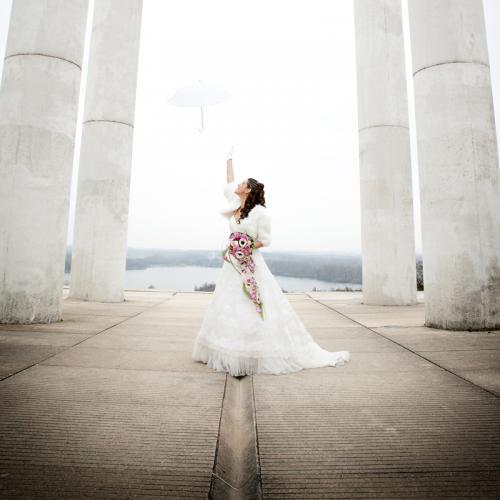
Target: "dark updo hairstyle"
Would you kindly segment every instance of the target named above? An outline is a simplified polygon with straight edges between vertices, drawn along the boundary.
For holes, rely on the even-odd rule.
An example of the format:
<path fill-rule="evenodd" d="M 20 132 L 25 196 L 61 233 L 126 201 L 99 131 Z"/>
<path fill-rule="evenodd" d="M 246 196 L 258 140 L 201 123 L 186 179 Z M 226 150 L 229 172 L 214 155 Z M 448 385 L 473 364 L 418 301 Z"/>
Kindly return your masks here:
<path fill-rule="evenodd" d="M 253 178 L 248 178 L 247 185 L 251 190 L 248 194 L 243 207 L 241 210 L 239 220 L 236 222 L 240 223 L 241 219 L 243 219 L 248 216 L 249 212 L 258 204 L 265 206 L 265 199 L 264 184 L 259 182 Z"/>

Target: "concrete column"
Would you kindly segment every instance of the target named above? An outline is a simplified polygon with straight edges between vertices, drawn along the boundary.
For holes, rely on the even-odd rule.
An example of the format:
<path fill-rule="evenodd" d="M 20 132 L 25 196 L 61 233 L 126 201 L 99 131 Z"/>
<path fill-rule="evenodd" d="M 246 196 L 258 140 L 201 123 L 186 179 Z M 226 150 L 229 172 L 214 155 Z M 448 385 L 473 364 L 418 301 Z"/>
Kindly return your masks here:
<path fill-rule="evenodd" d="M 124 301 L 124 290 L 129 199 L 135 102 L 142 5 L 142 0 L 96 0 L 95 4 L 81 150 L 70 285 L 70 296 L 81 299 L 108 302 Z"/>
<path fill-rule="evenodd" d="M 0 323 L 46 323 L 61 320 L 61 312 L 70 189 L 82 61 L 88 6 L 88 0 L 15 0 L 12 7 L 0 95 Z"/>
<path fill-rule="evenodd" d="M 482 0 L 409 0 L 409 10 L 415 94 L 423 241 L 425 302 L 425 326 L 454 330 L 500 329 L 500 189 L 499 168 L 489 67 Z"/>
<path fill-rule="evenodd" d="M 359 146 L 362 244 L 363 303 L 378 305 L 404 305 L 416 303 L 416 266 L 413 213 L 412 184 L 405 63 L 400 0 L 354 0 L 356 42 L 359 139 Z"/>

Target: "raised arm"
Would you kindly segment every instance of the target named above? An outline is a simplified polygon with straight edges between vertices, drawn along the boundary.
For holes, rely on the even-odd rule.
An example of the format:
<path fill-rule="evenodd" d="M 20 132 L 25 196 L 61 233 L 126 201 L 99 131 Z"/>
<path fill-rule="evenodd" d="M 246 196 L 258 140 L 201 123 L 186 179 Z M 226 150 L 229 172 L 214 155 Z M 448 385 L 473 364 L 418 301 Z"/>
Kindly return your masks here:
<path fill-rule="evenodd" d="M 227 163 L 227 183 L 232 183 L 234 180 L 234 173 L 233 168 L 232 159 L 234 148 L 234 146 L 232 146 L 226 157 Z"/>

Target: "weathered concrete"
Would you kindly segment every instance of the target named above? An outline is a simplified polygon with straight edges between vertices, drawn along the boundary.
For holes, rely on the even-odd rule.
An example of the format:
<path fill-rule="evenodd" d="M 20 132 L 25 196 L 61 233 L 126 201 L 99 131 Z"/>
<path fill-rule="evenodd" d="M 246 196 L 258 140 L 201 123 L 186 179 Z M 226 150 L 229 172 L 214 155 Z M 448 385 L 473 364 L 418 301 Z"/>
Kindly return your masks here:
<path fill-rule="evenodd" d="M 258 500 L 262 498 L 256 428 L 254 395 L 253 388 L 253 377 L 246 376 L 240 377 L 227 376 L 219 435 L 209 497 L 214 500 L 225 499 L 238 499 Z"/>
<path fill-rule="evenodd" d="M 69 199 L 85 28 L 88 6 L 88 0 L 64 1 L 21 0 L 13 2 L 0 95 L 0 323 L 54 322 L 60 319 L 69 208 Z"/>
<path fill-rule="evenodd" d="M 398 325 L 408 313 L 406 308 L 392 308 L 392 319 L 386 311 L 388 307 L 364 306 L 360 294 L 324 294 L 308 293 L 320 302 L 308 307 L 308 318 L 301 314 L 305 324 L 323 346 L 334 349 L 350 349 L 352 356 L 349 366 L 304 371 L 282 377 L 267 375 L 254 377 L 258 434 L 264 498 L 306 499 L 311 498 L 416 498 L 496 498 L 500 489 L 500 452 L 498 435 L 500 430 L 500 393 L 494 394 L 477 383 L 472 383 L 411 349 L 357 323 L 351 327 L 337 327 L 338 317 L 349 319 L 356 308 L 359 315 L 365 308 L 385 316 L 388 323 Z M 403 328 L 408 331 L 416 330 L 420 336 L 437 331 L 423 327 L 423 309 L 416 305 L 421 311 L 420 327 Z M 358 343 L 361 329 L 365 338 L 379 338 L 377 344 Z M 500 348 L 490 350 L 491 357 L 500 360 Z M 327 342 L 327 328 L 332 332 L 341 331 Z M 322 322 L 321 337 L 317 335 L 319 322 Z M 500 330 L 493 334 L 500 342 Z"/>
<path fill-rule="evenodd" d="M 68 288 L 63 290 L 64 308 L 62 320 L 57 323 L 20 325 L 14 324 L 0 325 L 0 380 L 45 360 L 50 365 L 50 359 L 54 354 L 61 353 L 62 358 L 69 364 L 76 363 L 75 356 L 79 361 L 88 355 L 94 366 L 109 367 L 109 362 L 107 347 L 113 347 L 112 358 L 117 365 L 121 359 L 136 338 L 137 326 L 133 325 L 129 330 L 126 326 L 134 317 L 171 298 L 175 292 L 127 292 L 127 299 L 124 303 L 114 304 L 91 303 L 68 298 Z M 104 333 L 112 328 L 115 335 L 108 341 L 109 337 L 95 335 Z M 167 321 L 158 329 L 163 333 L 171 328 Z M 151 367 L 151 360 L 144 360 L 143 367 Z M 70 348 L 84 342 L 76 352 Z M 152 343 L 151 348 L 161 351 L 161 347 Z M 131 335 L 127 337 L 120 336 L 121 331 Z M 139 337 L 143 343 L 144 331 Z"/>
<path fill-rule="evenodd" d="M 416 275 L 411 166 L 405 62 L 400 0 L 354 0 L 356 39 L 360 178 L 361 188 L 361 216 L 363 291 L 363 299 L 366 304 L 385 305 L 406 305 L 416 303 Z"/>
<path fill-rule="evenodd" d="M 0 498 L 103 498 L 208 498 L 219 427 L 225 375 L 207 372 L 206 367 L 193 362 L 190 355 L 197 327 L 201 322 L 204 302 L 169 294 L 144 292 L 143 313 L 131 311 L 126 320 L 88 336 L 86 340 L 66 338 L 66 345 L 55 354 L 36 361 L 0 382 Z M 23 337 L 24 332 L 15 332 L 5 341 L 2 336 L 7 330 L 0 331 L 1 347 Z M 191 329 L 180 334 L 174 330 L 180 318 L 192 323 Z M 134 330 L 121 330 L 122 326 L 135 319 Z M 98 304 L 85 301 L 81 306 L 94 309 Z M 77 302 L 70 298 L 64 302 L 74 308 Z M 117 348 L 111 339 L 121 340 L 121 347 Z M 22 346 L 30 353 L 32 347 L 27 343 Z M 132 300 L 133 307 L 138 307 L 138 300 Z M 160 337 L 164 340 L 162 346 L 156 342 Z M 63 334 L 53 332 L 54 339 Z"/>
<path fill-rule="evenodd" d="M 21 331 L 14 325 L 0 326 L 0 367 L 13 360 L 0 385 L 0 497 L 7 498 L 62 498 L 207 498 L 212 485 L 212 498 L 258 498 L 247 486 L 257 487 L 260 471 L 263 498 L 307 499 L 312 498 L 497 498 L 500 485 L 500 332 L 452 332 L 424 327 L 423 293 L 419 292 L 417 306 L 399 307 L 363 305 L 362 293 L 316 292 L 286 295 L 306 326 L 321 345 L 332 350 L 349 349 L 352 355 L 349 365 L 306 370 L 289 375 L 230 378 L 190 359 L 191 349 L 211 294 L 126 291 L 125 303 L 107 304 L 65 299 L 62 324 L 71 328 L 40 332 Z M 66 319 L 66 307 L 71 320 L 77 311 L 80 334 Z M 100 331 L 88 332 L 87 323 L 97 324 L 104 318 Z M 387 326 L 371 328 L 373 322 Z"/>
<path fill-rule="evenodd" d="M 126 249 L 136 88 L 142 5 L 142 0 L 96 0 L 95 5 L 87 84 L 85 110 L 79 171 L 70 288 L 70 296 L 86 300 L 109 302 L 119 302 L 124 300 L 123 292 L 125 277 Z"/>
<path fill-rule="evenodd" d="M 421 212 L 426 299 L 425 308 L 425 326 L 455 330 L 500 328 L 500 175 L 482 0 L 435 1 L 431 0 L 409 0 L 409 9 L 412 47 L 420 181 Z"/>

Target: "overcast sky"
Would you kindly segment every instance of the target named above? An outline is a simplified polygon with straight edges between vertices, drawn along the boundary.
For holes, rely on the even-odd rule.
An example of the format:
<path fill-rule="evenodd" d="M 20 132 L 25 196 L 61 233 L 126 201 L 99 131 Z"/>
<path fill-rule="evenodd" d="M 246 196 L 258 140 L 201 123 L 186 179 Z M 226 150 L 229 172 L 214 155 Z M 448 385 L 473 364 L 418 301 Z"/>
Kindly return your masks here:
<path fill-rule="evenodd" d="M 225 155 L 230 145 L 235 144 L 234 168 L 236 181 L 252 176 L 265 184 L 266 204 L 273 217 L 273 242 L 267 251 L 290 250 L 360 251 L 360 211 L 354 31 L 352 1 L 310 0 L 256 0 L 249 2 L 238 0 L 144 0 L 138 79 L 128 246 L 179 249 L 222 249 L 228 235 L 227 220 L 217 213 L 224 203 L 222 191 L 226 181 Z M 195 108 L 175 108 L 166 101 L 178 88 L 198 80 L 220 84 L 235 96 L 234 101 L 205 109 L 205 131 L 200 134 L 200 111 Z M 500 1 L 484 0 L 497 123 L 500 123 Z M 421 251 L 420 211 L 417 168 L 414 161 L 413 173 L 416 243 L 417 252 Z M 0 0 L 0 55 L 4 54 L 11 0 Z M 78 164 L 75 160 L 68 241 L 71 245 Z M 410 93 L 410 118 L 414 114 Z"/>

